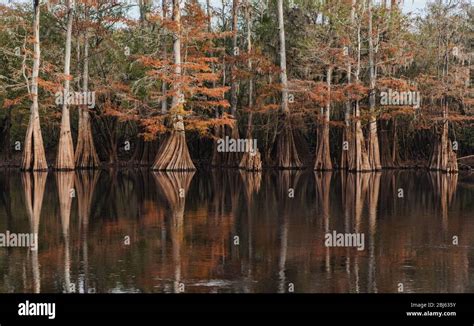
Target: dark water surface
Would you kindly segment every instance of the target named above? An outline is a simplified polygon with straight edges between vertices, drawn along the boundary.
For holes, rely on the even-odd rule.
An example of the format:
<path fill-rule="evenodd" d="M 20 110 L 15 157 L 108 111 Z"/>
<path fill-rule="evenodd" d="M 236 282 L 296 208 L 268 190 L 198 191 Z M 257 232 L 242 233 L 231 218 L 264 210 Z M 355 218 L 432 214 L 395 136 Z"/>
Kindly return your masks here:
<path fill-rule="evenodd" d="M 401 284 L 405 292 L 474 292 L 474 176 L 466 174 L 448 176 L 444 174 L 405 170 L 366 174 L 265 171 L 261 173 L 248 173 L 235 170 L 199 171 L 195 173 L 154 173 L 144 170 L 28 174 L 9 170 L 0 170 L 0 234 L 9 231 L 19 233 L 38 232 L 40 250 L 32 251 L 27 248 L 0 248 L 0 292 L 211 292 L 287 292 L 294 288 L 294 292 L 397 292 Z M 332 231 L 365 234 L 365 249 L 325 247 L 325 234 Z M 459 245 L 453 245 L 453 237 L 457 237 Z M 404 198 L 399 198 L 400 188 Z"/>

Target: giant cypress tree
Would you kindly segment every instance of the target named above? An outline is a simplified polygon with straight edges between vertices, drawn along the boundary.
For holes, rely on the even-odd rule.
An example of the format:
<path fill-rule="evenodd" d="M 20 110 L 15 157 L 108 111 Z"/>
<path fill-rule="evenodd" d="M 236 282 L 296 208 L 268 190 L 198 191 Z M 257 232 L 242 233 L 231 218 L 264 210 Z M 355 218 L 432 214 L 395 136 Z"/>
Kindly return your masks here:
<path fill-rule="evenodd" d="M 40 0 L 33 0 L 34 15 L 33 30 L 34 38 L 34 51 L 33 66 L 30 90 L 30 94 L 32 101 L 30 109 L 30 118 L 28 128 L 26 133 L 22 164 L 22 169 L 24 170 L 43 171 L 48 169 L 45 154 L 43 140 L 41 132 L 38 98 L 38 79 L 39 75 L 41 51 L 40 48 Z"/>
<path fill-rule="evenodd" d="M 153 169 L 158 170 L 178 171 L 183 170 L 194 170 L 195 167 L 191 159 L 187 145 L 183 117 L 184 103 L 184 96 L 181 83 L 182 69 L 181 46 L 181 15 L 180 0 L 172 0 L 172 17 L 175 24 L 174 28 L 173 43 L 174 72 L 176 80 L 173 86 L 174 93 L 172 98 L 171 111 L 171 130 L 166 139 L 161 145 L 156 157 Z"/>

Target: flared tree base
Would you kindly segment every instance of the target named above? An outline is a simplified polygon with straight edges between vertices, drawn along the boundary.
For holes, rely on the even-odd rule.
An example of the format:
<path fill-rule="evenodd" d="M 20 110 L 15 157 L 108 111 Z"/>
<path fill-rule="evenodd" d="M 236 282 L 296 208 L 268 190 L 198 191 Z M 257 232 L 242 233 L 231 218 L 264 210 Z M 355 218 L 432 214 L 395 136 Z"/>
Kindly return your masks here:
<path fill-rule="evenodd" d="M 48 169 L 43 142 L 43 141 L 39 119 L 39 116 L 31 115 L 30 120 L 25 139 L 25 144 L 21 168 L 24 171 L 47 171 Z"/>
<path fill-rule="evenodd" d="M 262 166 L 261 155 L 258 149 L 256 153 L 252 155 L 251 153 L 247 152 L 244 153 L 241 161 L 239 165 L 239 169 L 240 168 L 247 171 L 260 171 L 262 170 Z"/>
<path fill-rule="evenodd" d="M 315 162 L 314 166 L 314 170 L 319 171 L 331 171 L 333 168 L 331 160 L 330 152 L 329 135 L 329 125 L 319 126 L 318 135 L 318 141 L 317 145 Z"/>
<path fill-rule="evenodd" d="M 283 128 L 281 132 L 278 136 L 276 140 L 276 149 L 275 153 L 276 155 L 274 164 L 276 168 L 283 169 L 299 169 L 303 168 L 303 164 L 298 154 L 294 138 L 293 131 L 288 119 L 285 119 Z"/>
<path fill-rule="evenodd" d="M 452 147 L 450 140 L 449 142 L 447 136 L 442 137 L 438 138 L 431 156 L 429 168 L 430 170 L 446 172 L 447 173 L 458 173 L 458 167 L 457 156 Z"/>
<path fill-rule="evenodd" d="M 237 141 L 239 138 L 239 132 L 236 119 L 230 125 L 218 126 L 217 125 L 215 133 L 216 141 L 214 141 L 212 160 L 211 158 L 211 166 L 216 167 L 229 167 L 234 168 L 239 167 L 241 160 L 241 153 L 237 152 L 219 152 L 218 149 L 217 139 L 225 139 L 226 136 Z"/>
<path fill-rule="evenodd" d="M 173 130 L 162 144 L 156 156 L 155 161 L 152 167 L 152 170 L 167 171 L 189 171 L 196 170 L 195 166 L 191 159 L 186 141 L 185 132 L 181 131 Z"/>

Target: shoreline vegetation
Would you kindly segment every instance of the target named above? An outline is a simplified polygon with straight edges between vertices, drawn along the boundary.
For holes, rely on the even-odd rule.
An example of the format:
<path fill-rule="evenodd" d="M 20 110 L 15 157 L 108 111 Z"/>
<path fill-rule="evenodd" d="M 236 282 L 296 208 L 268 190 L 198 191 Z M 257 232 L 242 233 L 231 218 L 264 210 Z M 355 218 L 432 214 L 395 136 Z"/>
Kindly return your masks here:
<path fill-rule="evenodd" d="M 87 1 L 75 0 L 45 2 L 33 0 L 25 3 L 0 4 L 0 167 L 32 171 L 146 167 L 158 171 L 189 171 L 209 167 L 237 168 L 255 172 L 266 168 L 329 171 L 372 172 L 387 169 L 422 169 L 451 173 L 474 168 L 474 143 L 473 34 L 474 8 L 470 0 L 428 1 L 421 16 L 402 12 L 400 1 L 353 0 L 349 1 L 296 1 L 226 0 L 219 4 L 194 0 Z M 220 149 L 222 139 L 260 144 L 252 153 Z M 134 6 L 139 8 L 139 17 L 134 17 Z"/>

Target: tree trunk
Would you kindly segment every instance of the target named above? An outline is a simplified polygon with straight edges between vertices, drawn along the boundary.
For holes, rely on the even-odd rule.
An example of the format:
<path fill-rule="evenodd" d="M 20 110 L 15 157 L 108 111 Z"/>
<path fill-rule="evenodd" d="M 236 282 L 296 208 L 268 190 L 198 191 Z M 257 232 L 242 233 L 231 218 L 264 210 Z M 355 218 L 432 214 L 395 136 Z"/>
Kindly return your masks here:
<path fill-rule="evenodd" d="M 390 122 L 386 120 L 382 120 L 381 122 L 380 120 L 380 126 L 381 148 L 380 154 L 381 160 L 381 166 L 384 168 L 394 168 L 395 166 L 393 159 L 389 138 L 389 131 L 390 133 L 389 126 Z"/>
<path fill-rule="evenodd" d="M 350 134 L 350 142 L 348 143 L 349 161 L 348 170 L 358 172 L 365 171 L 369 171 L 370 167 L 363 133 L 361 123 L 361 118 L 359 102 L 357 99 L 353 105 L 353 112 L 352 131 Z M 357 64 L 355 73 L 356 83 L 359 83 L 360 79 L 361 63 L 361 23 L 358 21 L 357 32 Z"/>
<path fill-rule="evenodd" d="M 355 152 L 350 150 L 349 146 L 353 137 L 351 130 L 351 122 L 352 100 L 350 99 L 345 103 L 344 124 L 342 139 L 342 145 L 341 158 L 340 169 L 348 169 L 350 164 L 350 155 Z M 347 84 L 351 86 L 352 78 L 352 65 L 350 59 L 352 51 L 349 47 L 348 54 L 349 60 L 347 66 Z M 356 0 L 352 0 L 351 9 L 351 26 L 350 24 L 351 30 L 354 26 L 355 18 L 355 12 Z M 350 37 L 353 35 L 351 33 Z"/>
<path fill-rule="evenodd" d="M 295 143 L 290 115 L 288 96 L 288 86 L 286 64 L 286 50 L 283 8 L 283 0 L 278 0 L 278 16 L 279 28 L 280 50 L 280 80 L 282 89 L 281 108 L 282 114 L 280 118 L 281 122 L 281 129 L 276 140 L 276 160 L 275 164 L 277 168 L 288 169 L 301 168 L 303 164 L 299 157 Z"/>
<path fill-rule="evenodd" d="M 445 172 L 450 173 L 454 173 L 458 172 L 458 168 L 457 155 L 453 150 L 451 141 L 449 139 L 449 131 L 448 108 L 448 104 L 445 98 L 443 101 L 443 114 L 442 129 L 440 134 L 436 135 L 436 139 L 432 154 L 431 155 L 429 167 L 430 170 L 436 170 Z"/>
<path fill-rule="evenodd" d="M 236 118 L 237 112 L 238 97 L 237 90 L 238 92 L 237 71 L 237 56 L 239 55 L 238 42 L 238 20 L 239 0 L 233 0 L 232 9 L 232 52 L 233 61 L 231 65 L 230 76 L 231 92 L 230 105 L 230 117 L 232 120 L 230 124 L 216 127 L 214 131 L 215 140 L 213 146 L 213 152 L 211 161 L 211 165 L 217 167 L 223 166 L 226 167 L 238 167 L 241 160 L 241 153 L 235 152 L 219 152 L 218 149 L 217 139 L 222 139 L 227 136 L 231 139 L 239 140 L 240 136 L 238 126 L 238 122 Z M 223 77 L 223 85 L 225 85 L 225 74 Z M 223 71 L 225 71 L 225 67 L 224 65 Z M 220 117 L 218 113 L 216 117 Z"/>
<path fill-rule="evenodd" d="M 75 156 L 75 161 L 76 167 L 84 169 L 91 169 L 99 167 L 99 160 L 94 143 L 89 111 L 87 107 L 83 107 L 79 109 L 79 119 L 78 138 Z M 83 91 L 88 93 L 89 65 L 89 45 L 88 32 L 86 28 L 84 37 L 83 82 Z"/>
<path fill-rule="evenodd" d="M 74 170 L 75 165 L 74 158 L 74 147 L 71 132 L 70 119 L 70 115 L 68 101 L 63 99 L 62 110 L 62 115 L 60 131 L 59 144 L 55 168 L 58 170 Z M 67 100 L 70 88 L 70 72 L 71 54 L 72 32 L 74 13 L 74 0 L 69 0 L 66 2 L 67 10 L 67 26 L 66 37 L 65 54 L 64 77 L 65 79 L 64 83 L 63 98 Z"/>
<path fill-rule="evenodd" d="M 232 117 L 236 118 L 237 106 L 237 90 L 238 86 L 237 79 L 237 63 L 236 61 L 239 54 L 238 43 L 238 18 L 239 4 L 239 0 L 233 0 L 232 17 L 232 55 L 234 60 L 231 69 L 231 113 Z"/>
<path fill-rule="evenodd" d="M 262 168 L 261 154 L 257 146 L 256 152 L 253 156 L 250 152 L 245 152 L 239 165 L 240 168 L 250 171 L 261 171 Z M 249 80 L 248 108 L 249 112 L 247 127 L 247 139 L 252 139 L 253 135 L 253 80 L 251 77 Z M 250 6 L 247 0 L 246 7 L 247 38 L 247 53 L 249 57 L 247 63 L 249 72 L 253 71 L 252 70 L 252 65 L 251 54 L 252 50 L 251 27 Z"/>
<path fill-rule="evenodd" d="M 372 0 L 368 0 L 368 11 L 369 21 L 368 25 L 369 55 L 369 71 L 370 83 L 369 106 L 370 115 L 369 126 L 368 151 L 369 162 L 371 170 L 381 170 L 379 144 L 377 130 L 377 124 L 375 108 L 376 94 L 375 95 L 376 80 L 375 51 L 373 39 L 372 16 Z"/>
<path fill-rule="evenodd" d="M 0 153 L 2 153 L 1 157 L 5 161 L 4 163 L 0 162 L 0 166 L 5 163 L 6 166 L 9 166 L 11 163 L 11 158 L 12 154 L 11 149 L 11 128 L 12 124 L 11 121 L 12 109 L 10 105 L 6 109 L 6 114 L 2 121 L 0 125 Z"/>
<path fill-rule="evenodd" d="M 39 33 L 40 33 L 40 0 L 34 0 L 34 23 L 33 27 L 34 35 L 34 55 L 32 75 L 31 86 L 31 90 L 32 104 L 30 110 L 30 120 L 26 134 L 22 164 L 22 170 L 44 171 L 48 169 L 48 166 L 46 160 L 40 123 L 38 97 L 38 80 L 40 64 L 40 58 L 41 54 Z"/>
<path fill-rule="evenodd" d="M 167 85 L 166 81 L 162 80 L 162 94 L 163 98 L 161 102 L 161 112 L 162 114 L 166 114 L 168 109 L 168 99 L 166 95 L 167 93 Z M 168 4 L 167 0 L 162 0 L 162 16 L 164 22 L 167 18 L 168 10 Z M 167 41 L 163 42 L 165 43 L 163 47 L 163 58 L 165 61 L 168 55 L 167 52 Z M 166 33 L 164 36 L 165 40 L 166 39 Z"/>
<path fill-rule="evenodd" d="M 178 80 L 173 84 L 174 92 L 172 103 L 172 118 L 171 116 L 172 130 L 166 140 L 162 143 L 155 159 L 155 162 L 152 168 L 154 170 L 181 171 L 190 170 L 195 170 L 195 166 L 191 159 L 186 141 L 185 131 L 183 118 L 179 111 L 183 110 L 182 97 L 181 81 L 179 80 L 182 74 L 181 61 L 181 37 L 180 33 L 181 29 L 180 0 L 173 0 L 173 19 L 177 26 L 177 30 L 174 35 L 173 51 L 175 68 L 175 76 Z"/>
<path fill-rule="evenodd" d="M 314 170 L 332 170 L 332 165 L 330 153 L 329 128 L 330 117 L 331 101 L 331 89 L 332 69 L 330 66 L 327 70 L 327 84 L 328 96 L 327 103 L 325 109 L 321 108 L 321 113 L 320 122 L 318 126 L 317 137 L 316 159 L 315 161 Z"/>
<path fill-rule="evenodd" d="M 147 16 L 151 9 L 153 1 L 151 0 L 139 0 L 140 21 L 141 26 L 146 25 L 146 24 L 148 20 Z"/>

